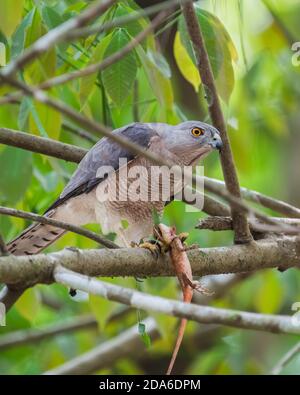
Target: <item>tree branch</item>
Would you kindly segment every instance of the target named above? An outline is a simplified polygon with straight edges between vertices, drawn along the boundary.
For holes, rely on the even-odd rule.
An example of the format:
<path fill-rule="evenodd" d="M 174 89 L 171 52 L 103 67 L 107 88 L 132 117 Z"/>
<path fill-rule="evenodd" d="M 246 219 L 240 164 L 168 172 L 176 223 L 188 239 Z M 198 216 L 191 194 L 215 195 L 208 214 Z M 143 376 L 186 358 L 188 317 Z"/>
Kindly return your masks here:
<path fill-rule="evenodd" d="M 5 68 L 1 70 L 0 74 L 7 77 L 13 77 L 16 72 L 24 67 L 24 66 L 38 57 L 46 51 L 51 49 L 55 45 L 65 40 L 70 31 L 83 27 L 103 13 L 116 1 L 114 0 L 98 0 L 75 17 L 66 21 L 50 31 L 36 41 L 19 56 L 8 64 Z"/>
<path fill-rule="evenodd" d="M 137 20 L 164 10 L 170 9 L 177 5 L 178 5 L 186 2 L 190 0 L 167 0 L 155 4 L 143 9 L 139 10 L 139 12 L 134 12 L 114 19 L 114 20 L 99 24 L 96 24 L 92 26 L 88 26 L 84 28 L 79 29 L 75 29 L 71 31 L 65 36 L 64 41 L 71 41 L 78 38 L 81 38 L 96 34 L 98 35 L 103 32 L 116 28 Z"/>
<path fill-rule="evenodd" d="M 167 254 L 161 254 L 157 260 L 149 251 L 142 248 L 131 248 L 87 250 L 83 250 L 72 248 L 53 253 L 28 256 L 10 256 L 0 257 L 0 282 L 5 283 L 16 289 L 20 286 L 26 287 L 39 283 L 53 283 L 53 271 L 56 265 L 60 264 L 68 269 L 91 276 L 104 276 L 108 277 L 121 276 L 133 276 L 138 278 L 164 276 L 174 276 L 174 270 Z M 203 248 L 188 250 L 188 255 L 194 276 L 202 276 L 210 274 L 235 273 L 249 272 L 269 268 L 278 268 L 285 269 L 298 266 L 300 262 L 300 243 L 297 237 L 286 237 L 259 240 L 248 245 L 237 245 L 226 247 Z"/>
<path fill-rule="evenodd" d="M 241 198 L 239 183 L 232 153 L 226 129 L 226 125 L 222 111 L 215 83 L 211 66 L 207 52 L 200 25 L 195 12 L 193 2 L 190 1 L 182 5 L 183 14 L 186 22 L 187 29 L 189 33 L 195 52 L 200 76 L 205 89 L 208 102 L 208 108 L 213 125 L 220 131 L 223 144 L 221 152 L 221 160 L 224 177 L 228 191 L 237 198 Z M 232 215 L 234 227 L 236 243 L 246 243 L 253 240 L 247 223 L 247 218 L 245 214 L 235 206 L 231 204 Z"/>
<path fill-rule="evenodd" d="M 81 330 L 86 329 L 92 329 L 97 328 L 97 322 L 92 314 L 88 314 L 86 315 L 80 316 L 74 319 L 45 328 L 37 329 L 28 329 L 16 331 L 7 334 L 0 337 L 0 351 L 10 347 L 20 346 L 25 344 L 34 343 L 38 342 L 47 338 L 58 335 Z"/>
<path fill-rule="evenodd" d="M 112 54 L 112 55 L 97 63 L 92 64 L 82 69 L 74 71 L 70 73 L 66 73 L 49 79 L 36 86 L 34 89 L 39 90 L 47 90 L 56 86 L 61 85 L 76 79 L 82 78 L 95 73 L 100 72 L 104 70 L 108 67 L 120 60 L 124 57 L 142 42 L 163 20 L 167 14 L 166 10 L 162 12 L 156 16 L 152 23 L 147 26 L 145 30 L 142 31 L 135 37 L 124 47 L 120 50 Z M 10 103 L 17 101 L 21 99 L 23 95 L 22 91 L 14 92 L 14 93 L 3 98 L 0 102 L 0 104 Z"/>
<path fill-rule="evenodd" d="M 271 197 L 263 194 L 254 190 L 249 189 L 241 186 L 241 193 L 243 198 L 257 204 L 270 209 L 288 217 L 300 218 L 300 209 L 285 202 Z M 206 186 L 213 185 L 217 185 L 225 189 L 226 187 L 224 182 L 220 180 L 212 178 L 204 177 L 204 182 Z"/>
<path fill-rule="evenodd" d="M 292 218 L 285 218 L 271 217 L 274 222 L 277 222 L 278 226 L 277 230 L 274 225 L 270 226 L 266 225 L 261 222 L 257 220 L 250 219 L 249 221 L 250 229 L 255 232 L 267 233 L 268 232 L 278 233 L 282 233 L 281 225 L 284 224 L 295 227 L 294 231 L 288 232 L 286 233 L 294 234 L 298 234 L 300 229 L 300 220 Z M 232 230 L 233 228 L 232 217 L 211 216 L 200 220 L 196 227 L 198 229 L 203 229 L 215 231 L 221 231 Z"/>
<path fill-rule="evenodd" d="M 93 349 L 73 359 L 58 367 L 43 373 L 46 375 L 64 375 L 89 374 L 112 365 L 116 361 L 122 358 L 133 355 L 135 356 L 145 352 L 146 348 L 137 329 L 137 325 L 134 326 L 112 339 L 104 343 L 97 346 Z M 153 318 L 148 318 L 143 322 L 146 326 L 147 333 L 153 341 L 159 338 L 160 334 Z"/>
<path fill-rule="evenodd" d="M 154 311 L 177 317 L 184 318 L 201 323 L 210 324 L 220 324 L 243 329 L 250 329 L 278 333 L 300 334 L 300 323 L 293 321 L 292 317 L 276 315 L 266 315 L 226 309 L 216 308 L 205 306 L 198 306 L 194 304 L 185 303 L 143 293 L 98 280 L 76 273 L 70 271 L 58 266 L 55 270 L 54 277 L 57 282 L 73 288 L 104 297 L 106 299 L 122 303 L 139 309 Z"/>
<path fill-rule="evenodd" d="M 295 346 L 288 351 L 279 361 L 273 369 L 272 368 L 271 374 L 276 375 L 280 374 L 283 369 L 296 355 L 300 353 L 300 342 L 298 342 Z"/>
<path fill-rule="evenodd" d="M 77 147 L 73 145 L 63 143 L 55 140 L 37 136 L 32 135 L 28 133 L 23 132 L 5 128 L 0 128 L 0 143 L 16 147 L 38 153 L 77 163 L 82 159 L 87 152 L 87 150 Z"/>
<path fill-rule="evenodd" d="M 125 46 L 120 50 L 114 53 L 100 62 L 90 65 L 82 69 L 60 75 L 47 80 L 36 87 L 37 89 L 46 90 L 58 85 L 64 84 L 71 81 L 75 79 L 82 78 L 94 73 L 103 71 L 104 70 L 121 59 L 125 56 L 141 43 L 163 20 L 167 16 L 167 11 L 163 11 L 156 16 L 150 24 L 135 37 Z"/>
<path fill-rule="evenodd" d="M 83 236 L 95 241 L 104 246 L 108 248 L 118 248 L 120 247 L 108 239 L 102 237 L 96 233 L 84 228 L 80 227 L 64 222 L 56 220 L 46 216 L 41 216 L 33 213 L 27 212 L 20 210 L 0 206 L 0 214 L 22 218 L 45 224 L 53 225 L 54 226 Z"/>
<path fill-rule="evenodd" d="M 67 131 L 88 141 L 92 143 L 93 144 L 97 143 L 99 139 L 97 136 L 90 133 L 86 131 L 75 126 L 68 122 L 63 122 L 63 128 Z"/>

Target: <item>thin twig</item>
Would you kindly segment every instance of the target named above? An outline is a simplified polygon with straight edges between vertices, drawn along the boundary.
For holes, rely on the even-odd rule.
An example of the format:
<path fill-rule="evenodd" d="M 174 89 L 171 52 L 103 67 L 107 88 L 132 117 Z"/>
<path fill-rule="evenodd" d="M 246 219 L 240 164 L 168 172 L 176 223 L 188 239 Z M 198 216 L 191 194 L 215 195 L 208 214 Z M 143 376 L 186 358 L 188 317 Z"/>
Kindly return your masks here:
<path fill-rule="evenodd" d="M 200 76 L 205 89 L 208 102 L 208 108 L 213 124 L 220 132 L 223 144 L 221 152 L 221 160 L 224 177 L 228 191 L 235 197 L 240 198 L 240 192 L 239 183 L 232 153 L 229 140 L 227 133 L 225 120 L 222 112 L 211 66 L 200 25 L 195 12 L 193 2 L 190 1 L 182 5 L 183 14 L 185 19 L 187 28 L 194 48 Z M 240 210 L 235 206 L 231 204 L 233 222 L 235 233 L 235 241 L 238 243 L 245 243 L 252 240 L 252 236 L 250 232 L 245 213 Z"/>
<path fill-rule="evenodd" d="M 285 202 L 266 195 L 254 190 L 249 189 L 241 186 L 242 197 L 246 200 L 248 200 L 277 212 L 284 215 L 288 217 L 300 218 L 300 209 Z M 212 178 L 204 177 L 205 186 L 213 184 L 221 186 L 225 189 L 226 187 L 225 183 L 221 180 L 216 179 Z"/>
<path fill-rule="evenodd" d="M 99 24 L 96 24 L 92 26 L 88 26 L 84 28 L 78 29 L 71 31 L 64 37 L 64 40 L 69 41 L 79 38 L 81 38 L 96 34 L 98 35 L 103 32 L 110 30 L 114 28 L 122 26 L 129 23 L 164 10 L 171 9 L 175 6 L 180 4 L 185 3 L 190 0 L 167 0 L 143 9 L 141 9 L 137 12 L 133 12 L 127 15 L 122 16 L 114 19 L 114 20 Z"/>
<path fill-rule="evenodd" d="M 56 220 L 46 216 L 42 216 L 32 213 L 20 210 L 0 206 L 0 214 L 5 215 L 12 216 L 20 218 L 32 220 L 32 221 L 50 225 L 78 234 L 97 242 L 105 247 L 110 248 L 119 248 L 119 246 L 114 243 L 106 238 L 102 237 L 96 233 L 84 228 L 80 227 L 64 222 Z"/>
<path fill-rule="evenodd" d="M 300 353 L 300 342 L 299 342 L 292 348 L 283 356 L 272 370 L 271 373 L 273 375 L 279 375 L 283 369 L 296 355 Z"/>
<path fill-rule="evenodd" d="M 82 69 L 60 75 L 47 80 L 33 88 L 36 90 L 47 90 L 56 86 L 61 85 L 76 79 L 82 78 L 95 73 L 100 72 L 104 70 L 108 67 L 120 60 L 130 52 L 142 42 L 163 20 L 167 14 L 167 11 L 162 11 L 150 24 L 135 37 L 124 47 L 110 56 L 99 62 L 90 65 Z M 1 105 L 8 103 L 14 103 L 19 100 L 23 97 L 22 91 L 18 91 L 4 97 L 0 101 Z"/>
<path fill-rule="evenodd" d="M 96 137 L 96 136 L 86 131 L 75 126 L 68 122 L 63 121 L 63 129 L 67 131 L 88 141 L 94 144 L 100 139 Z"/>
<path fill-rule="evenodd" d="M 53 326 L 37 329 L 29 329 L 14 331 L 5 335 L 0 336 L 0 350 L 3 350 L 7 348 L 19 346 L 26 344 L 30 344 L 35 343 L 48 338 L 59 335 L 77 331 L 85 329 L 93 329 L 97 328 L 97 322 L 94 316 L 90 314 L 87 314 L 67 321 L 62 323 L 56 324 Z"/>
<path fill-rule="evenodd" d="M 109 367 L 116 361 L 127 356 L 140 355 L 146 351 L 146 346 L 143 342 L 137 329 L 137 325 L 134 326 L 118 335 L 114 338 L 104 343 L 97 346 L 91 350 L 55 368 L 44 373 L 46 375 L 66 375 L 89 374 L 104 368 Z M 147 318 L 143 323 L 145 324 L 147 333 L 152 341 L 157 340 L 160 336 L 158 328 L 153 318 Z"/>
<path fill-rule="evenodd" d="M 119 61 L 141 43 L 163 20 L 167 14 L 166 10 L 162 12 L 156 16 L 151 23 L 135 37 L 125 46 L 120 50 L 114 53 L 110 56 L 99 62 L 88 66 L 82 69 L 69 73 L 67 73 L 51 78 L 37 86 L 36 89 L 46 90 L 58 85 L 64 84 L 73 80 L 76 79 L 85 77 L 91 74 L 105 70 L 106 68 Z"/>
<path fill-rule="evenodd" d="M 1 75 L 8 77 L 12 77 L 17 71 L 22 69 L 27 64 L 44 53 L 46 51 L 51 49 L 55 45 L 65 40 L 70 31 L 83 27 L 103 13 L 116 1 L 114 0 L 99 0 L 97 1 L 75 17 L 66 21 L 50 31 L 36 41 L 19 56 L 10 62 L 6 67 L 1 70 Z"/>
<path fill-rule="evenodd" d="M 300 228 L 300 220 L 292 218 L 287 218 L 269 217 L 278 224 L 277 227 L 274 225 L 266 225 L 259 221 L 251 219 L 249 221 L 250 229 L 255 232 L 266 233 L 270 232 L 275 233 L 282 233 L 282 224 L 284 224 L 295 227 L 294 231 L 286 231 L 285 234 L 299 234 Z M 232 217 L 211 216 L 200 220 L 196 227 L 198 229 L 203 229 L 215 231 L 221 231 L 232 230 L 233 228 Z"/>

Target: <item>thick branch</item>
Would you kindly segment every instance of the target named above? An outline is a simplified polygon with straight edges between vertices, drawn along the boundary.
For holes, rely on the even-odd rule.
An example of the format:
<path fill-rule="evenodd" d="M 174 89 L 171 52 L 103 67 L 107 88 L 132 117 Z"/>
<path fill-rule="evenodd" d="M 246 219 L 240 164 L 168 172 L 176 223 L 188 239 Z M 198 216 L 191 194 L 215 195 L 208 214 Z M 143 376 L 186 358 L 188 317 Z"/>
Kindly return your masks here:
<path fill-rule="evenodd" d="M 226 125 L 222 111 L 215 83 L 211 66 L 202 33 L 194 8 L 193 2 L 191 1 L 182 6 L 183 13 L 188 31 L 195 51 L 200 76 L 206 91 L 206 95 L 208 102 L 208 107 L 211 118 L 214 125 L 220 132 L 223 144 L 221 155 L 221 160 L 224 177 L 228 191 L 236 197 L 240 198 L 240 188 L 229 140 L 226 129 Z M 245 213 L 240 211 L 233 205 L 231 205 L 235 234 L 235 241 L 238 243 L 243 243 L 251 241 L 252 237 L 247 223 L 247 219 Z"/>
<path fill-rule="evenodd" d="M 47 375 L 62 375 L 89 374 L 101 369 L 111 366 L 115 361 L 134 354 L 134 356 L 144 353 L 146 348 L 137 329 L 137 325 L 134 326 L 112 339 L 96 347 L 90 351 L 73 359 L 58 367 L 44 373 Z M 161 336 L 153 318 L 148 318 L 143 322 L 146 326 L 146 330 L 152 341 L 156 340 Z"/>
<path fill-rule="evenodd" d="M 174 276 L 174 271 L 167 254 L 160 256 L 158 260 L 147 250 L 140 248 L 123 248 L 111 250 L 106 249 L 94 250 L 67 249 L 55 253 L 26 256 L 6 256 L 0 258 L 0 282 L 12 285 L 15 289 L 20 285 L 24 287 L 39 283 L 51 283 L 53 279 L 53 272 L 55 265 L 59 264 L 71 270 L 91 276 L 130 276 L 139 277 Z M 236 245 L 228 247 L 202 248 L 188 251 L 188 255 L 194 276 L 201 276 L 210 274 L 237 273 L 250 272 L 262 269 L 279 267 L 285 269 L 299 265 L 300 261 L 300 245 L 296 237 L 283 237 L 275 239 L 265 239 L 246 245 Z"/>
<path fill-rule="evenodd" d="M 300 334 L 300 323 L 293 321 L 292 317 L 276 315 L 265 315 L 240 311 L 202 306 L 180 302 L 151 295 L 125 288 L 98 280 L 72 272 L 61 267 L 57 267 L 54 276 L 56 281 L 70 287 L 101 296 L 106 299 L 111 300 L 137 308 L 158 312 L 207 324 L 220 324 L 238 328 L 265 331 L 276 333 L 281 333 Z"/>
<path fill-rule="evenodd" d="M 73 162 L 80 162 L 84 155 L 86 154 L 87 150 L 77 147 L 73 145 L 62 143 L 55 140 L 37 136 L 32 135 L 28 133 L 23 132 L 5 128 L 0 128 L 0 143 L 28 150 L 34 152 L 39 153 Z"/>

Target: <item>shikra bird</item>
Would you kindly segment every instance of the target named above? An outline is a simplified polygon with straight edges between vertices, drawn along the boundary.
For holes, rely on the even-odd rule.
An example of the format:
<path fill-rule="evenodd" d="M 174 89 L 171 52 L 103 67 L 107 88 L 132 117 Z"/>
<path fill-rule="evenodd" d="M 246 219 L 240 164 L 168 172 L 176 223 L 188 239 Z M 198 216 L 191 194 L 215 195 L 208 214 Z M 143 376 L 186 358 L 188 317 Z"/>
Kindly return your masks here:
<path fill-rule="evenodd" d="M 79 226 L 91 223 L 100 223 L 103 233 L 116 232 L 118 244 L 128 247 L 132 242 L 139 243 L 141 239 L 148 237 L 152 234 L 154 209 L 160 215 L 163 211 L 165 204 L 176 192 L 174 181 L 166 195 L 161 189 L 155 200 L 148 197 L 154 189 L 162 184 L 161 179 L 157 172 L 149 176 L 153 168 L 158 169 L 148 159 L 140 155 L 134 155 L 127 149 L 106 137 L 95 144 L 88 152 L 79 164 L 77 169 L 59 197 L 43 215 Z M 221 149 L 222 143 L 218 130 L 211 125 L 198 121 L 187 121 L 174 126 L 162 123 L 134 123 L 111 132 L 121 136 L 162 157 L 170 163 L 181 167 L 186 166 L 195 166 L 200 160 L 214 149 Z M 39 223 L 29 227 L 14 240 L 8 244 L 9 251 L 15 255 L 32 255 L 40 252 L 64 234 L 65 230 L 48 225 Z M 139 180 L 140 184 L 136 187 L 137 177 L 124 177 L 124 170 L 129 174 L 130 170 L 134 171 L 137 167 L 140 172 Z M 141 189 L 146 190 L 147 198 L 136 198 L 136 191 Z M 123 192 L 121 200 L 119 192 Z M 112 194 L 116 189 L 118 193 Z M 147 186 L 143 185 L 147 180 Z"/>

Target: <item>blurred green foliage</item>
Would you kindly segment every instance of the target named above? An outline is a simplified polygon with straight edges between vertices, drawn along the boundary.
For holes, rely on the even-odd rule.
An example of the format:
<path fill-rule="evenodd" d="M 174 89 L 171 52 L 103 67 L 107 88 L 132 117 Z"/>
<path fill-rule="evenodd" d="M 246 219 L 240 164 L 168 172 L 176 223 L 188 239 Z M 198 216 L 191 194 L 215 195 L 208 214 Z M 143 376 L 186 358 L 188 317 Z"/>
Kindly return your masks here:
<path fill-rule="evenodd" d="M 292 42 L 300 40 L 299 1 L 244 0 L 218 1 L 200 1 L 196 9 L 203 32 L 226 119 L 241 184 L 300 205 L 299 171 L 300 167 L 300 135 L 299 130 L 300 68 L 292 64 Z M 193 51 L 183 18 L 176 11 L 158 32 L 122 59 L 104 71 L 49 90 L 51 94 L 85 115 L 115 128 L 134 121 L 177 123 L 187 119 L 208 119 L 203 87 L 197 73 Z M 132 357 L 118 362 L 99 373 L 162 373 L 170 357 L 176 334 L 177 320 L 154 313 L 163 335 L 161 340 L 150 345 L 142 320 L 146 313 L 131 311 L 119 319 L 108 322 L 108 318 L 121 307 L 93 296 L 80 302 L 73 301 L 63 286 L 51 285 L 27 290 L 7 316 L 7 327 L 0 327 L 1 334 L 20 329 L 48 326 L 88 312 L 94 313 L 99 325 L 99 330 L 63 335 L 43 341 L 39 346 L 29 345 L 3 351 L 0 355 L 0 373 L 37 374 L 56 366 L 135 325 L 148 346 L 147 355 L 139 359 Z M 195 347 L 193 341 L 200 325 L 189 323 L 181 354 L 189 356 L 179 360 L 179 373 L 234 374 L 267 373 L 285 351 L 298 340 L 295 336 L 283 336 L 224 328 L 217 331 L 210 342 Z M 75 168 L 74 164 L 0 145 L 0 204 L 39 213 L 43 212 L 59 194 Z M 0 4 L 0 41 L 5 45 L 7 62 L 15 58 L 39 37 L 83 10 L 89 2 L 72 0 L 2 0 Z M 46 79 L 70 71 L 81 69 L 116 52 L 149 24 L 149 18 L 142 18 L 123 26 L 71 43 L 58 45 L 21 71 L 18 76 L 29 84 L 37 84 Z M 221 298 L 211 303 L 216 306 L 276 314 L 291 314 L 291 304 L 300 300 L 299 272 L 293 269 L 283 273 L 272 270 L 257 273 L 236 285 Z M 90 142 L 70 133 L 61 114 L 25 97 L 19 104 L 5 105 L 0 108 L 0 126 L 16 129 L 89 148 Z M 186 212 L 183 202 L 173 202 L 166 209 L 163 221 L 176 226 L 179 231 L 190 231 L 189 242 L 207 247 L 232 243 L 232 232 L 217 233 L 193 230 L 201 213 Z M 107 279 L 107 281 L 168 297 L 179 298 L 176 279 L 146 279 L 141 283 L 132 278 Z M 118 2 L 101 17 L 102 23 L 138 11 L 139 6 L 132 0 Z M 0 231 L 8 241 L 28 225 L 28 221 L 0 216 Z M 94 242 L 69 233 L 47 250 L 54 251 L 69 246 L 96 248 Z M 205 162 L 205 175 L 222 178 L 218 155 L 212 155 Z M 62 306 L 58 311 L 43 304 L 41 295 L 55 297 Z M 283 373 L 299 373 L 300 361 L 299 355 L 284 369 Z M 1 86 L 0 95 L 8 94 L 12 88 Z M 91 229 L 100 230 L 94 224 Z"/>

